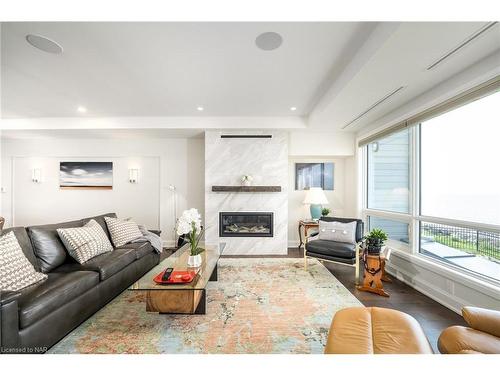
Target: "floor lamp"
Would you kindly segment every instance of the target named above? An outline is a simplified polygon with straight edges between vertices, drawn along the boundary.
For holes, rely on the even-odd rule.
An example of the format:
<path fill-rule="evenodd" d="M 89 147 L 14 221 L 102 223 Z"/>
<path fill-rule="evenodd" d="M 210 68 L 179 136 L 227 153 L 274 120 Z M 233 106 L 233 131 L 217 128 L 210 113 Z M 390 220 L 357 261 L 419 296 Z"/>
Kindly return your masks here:
<path fill-rule="evenodd" d="M 177 218 L 177 191 L 175 186 L 173 185 L 169 185 L 169 190 L 173 193 L 174 207 L 173 212 L 174 216 L 173 234 L 174 243 L 174 247 L 177 247 L 177 240 L 176 242 L 177 236 L 176 230 Z"/>

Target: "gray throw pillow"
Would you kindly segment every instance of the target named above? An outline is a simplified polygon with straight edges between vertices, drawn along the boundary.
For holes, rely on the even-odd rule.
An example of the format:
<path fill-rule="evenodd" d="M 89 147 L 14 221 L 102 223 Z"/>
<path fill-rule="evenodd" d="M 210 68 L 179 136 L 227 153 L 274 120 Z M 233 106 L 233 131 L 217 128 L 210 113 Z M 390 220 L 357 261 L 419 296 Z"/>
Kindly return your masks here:
<path fill-rule="evenodd" d="M 8 233 L 0 237 L 0 291 L 16 291 L 41 281 L 47 279 L 47 275 L 36 271 L 34 267 L 24 254 L 16 237 L 13 232 L 8 232 Z"/>
<path fill-rule="evenodd" d="M 356 221 L 345 223 L 335 221 L 329 222 L 319 220 L 319 234 L 318 236 L 320 240 L 327 240 L 346 243 L 355 244 L 356 242 Z"/>
<path fill-rule="evenodd" d="M 91 220 L 82 227 L 72 228 L 66 228 L 56 229 L 69 254 L 79 263 L 82 264 L 91 259 L 101 254 L 112 251 L 113 248 L 106 234 L 101 226 L 95 221 L 95 220 Z"/>

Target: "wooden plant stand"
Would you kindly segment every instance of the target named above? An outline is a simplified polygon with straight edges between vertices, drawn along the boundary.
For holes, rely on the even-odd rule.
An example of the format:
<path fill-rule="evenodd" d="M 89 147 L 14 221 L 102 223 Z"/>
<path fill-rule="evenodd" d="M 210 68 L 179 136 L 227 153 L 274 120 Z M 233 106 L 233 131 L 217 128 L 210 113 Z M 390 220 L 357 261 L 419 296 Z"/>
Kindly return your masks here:
<path fill-rule="evenodd" d="M 385 257 L 377 255 L 366 254 L 363 258 L 364 258 L 366 263 L 364 269 L 364 280 L 362 285 L 356 288 L 361 291 L 365 291 L 377 294 L 385 297 L 389 297 L 389 294 L 383 289 L 383 285 L 382 280 L 387 281 L 391 281 L 385 273 Z"/>

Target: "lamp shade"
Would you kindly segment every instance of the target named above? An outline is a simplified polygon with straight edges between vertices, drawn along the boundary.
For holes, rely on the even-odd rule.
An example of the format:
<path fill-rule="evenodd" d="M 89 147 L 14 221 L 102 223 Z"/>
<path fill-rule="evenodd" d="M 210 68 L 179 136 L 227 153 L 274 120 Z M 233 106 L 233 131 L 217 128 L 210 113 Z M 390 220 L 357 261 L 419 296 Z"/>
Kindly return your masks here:
<path fill-rule="evenodd" d="M 315 187 L 311 187 L 307 192 L 305 198 L 303 202 L 305 204 L 327 204 L 329 203 L 326 197 L 322 188 Z"/>

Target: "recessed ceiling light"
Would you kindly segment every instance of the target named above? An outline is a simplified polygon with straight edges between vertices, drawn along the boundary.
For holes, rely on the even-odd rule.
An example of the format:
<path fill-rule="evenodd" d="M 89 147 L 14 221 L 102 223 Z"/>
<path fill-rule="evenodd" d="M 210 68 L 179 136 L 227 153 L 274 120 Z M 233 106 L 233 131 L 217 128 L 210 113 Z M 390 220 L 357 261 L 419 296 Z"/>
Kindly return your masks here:
<path fill-rule="evenodd" d="M 297 109 L 297 107 L 292 107 L 294 106 L 290 107 L 291 112 L 292 111 L 296 111 Z"/>
<path fill-rule="evenodd" d="M 77 112 L 82 113 L 86 113 L 87 111 L 87 109 L 86 108 L 82 106 L 78 106 L 77 108 Z"/>
<path fill-rule="evenodd" d="M 63 52 L 63 47 L 56 42 L 46 37 L 40 35 L 28 34 L 26 37 L 27 42 L 34 47 L 48 53 L 59 54 Z"/>
<path fill-rule="evenodd" d="M 199 111 L 203 111 L 204 109 L 204 107 L 200 106 L 198 106 L 197 109 Z"/>
<path fill-rule="evenodd" d="M 259 35 L 258 35 L 255 41 L 257 47 L 263 50 L 268 51 L 274 50 L 280 47 L 283 41 L 283 39 L 281 35 L 275 32 L 265 32 Z"/>

